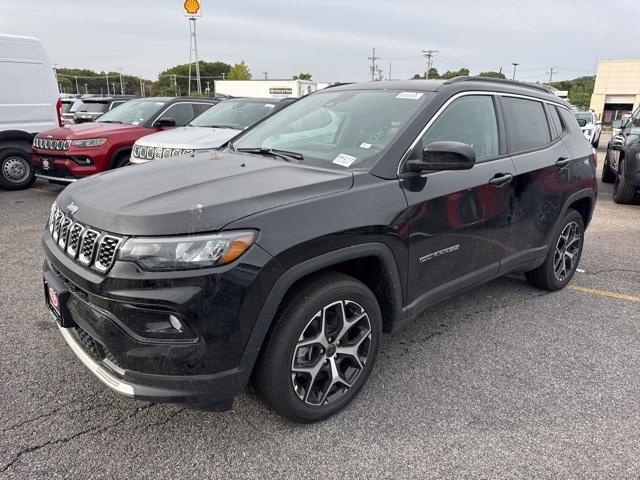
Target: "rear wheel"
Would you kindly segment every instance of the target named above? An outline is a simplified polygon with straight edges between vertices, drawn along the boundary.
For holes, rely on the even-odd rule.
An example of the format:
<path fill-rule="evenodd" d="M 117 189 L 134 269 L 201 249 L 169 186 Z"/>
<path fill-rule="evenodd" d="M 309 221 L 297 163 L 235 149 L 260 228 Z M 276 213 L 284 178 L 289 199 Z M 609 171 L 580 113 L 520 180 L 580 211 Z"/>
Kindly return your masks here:
<path fill-rule="evenodd" d="M 626 184 L 624 173 L 624 161 L 620 160 L 618 167 L 618 171 L 615 179 L 613 195 L 613 199 L 615 203 L 622 204 L 628 204 L 632 203 L 636 192 L 636 188 L 632 186 Z"/>
<path fill-rule="evenodd" d="M 315 278 L 298 287 L 286 300 L 266 342 L 254 375 L 255 388 L 265 402 L 279 414 L 293 421 L 307 423 L 324 419 L 338 412 L 353 400 L 366 381 L 372 369 L 379 349 L 382 327 L 381 314 L 376 298 L 366 286 L 354 278 L 342 274 L 332 273 Z"/>
<path fill-rule="evenodd" d="M 21 149 L 13 147 L 0 149 L 0 187 L 9 190 L 18 190 L 27 188 L 32 185 L 35 179 L 35 171 L 31 162 L 31 154 Z"/>
<path fill-rule="evenodd" d="M 549 251 L 544 263 L 537 268 L 525 273 L 527 280 L 533 285 L 539 288 L 551 291 L 562 289 L 570 282 L 576 270 L 582 253 L 584 232 L 584 224 L 581 214 L 570 208 L 554 233 L 552 247 Z"/>

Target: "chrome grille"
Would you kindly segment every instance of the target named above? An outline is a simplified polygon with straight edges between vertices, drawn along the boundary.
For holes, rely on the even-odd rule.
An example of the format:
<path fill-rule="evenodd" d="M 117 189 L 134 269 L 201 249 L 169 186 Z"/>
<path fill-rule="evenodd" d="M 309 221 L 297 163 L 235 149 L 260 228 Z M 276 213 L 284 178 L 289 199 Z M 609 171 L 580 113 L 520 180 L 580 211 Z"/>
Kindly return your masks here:
<path fill-rule="evenodd" d="M 56 139 L 44 139 L 39 137 L 35 137 L 33 143 L 33 147 L 40 149 L 52 150 L 65 151 L 69 150 L 72 145 L 72 140 Z"/>
<path fill-rule="evenodd" d="M 92 268 L 102 273 L 106 273 L 113 265 L 117 256 L 118 250 L 123 241 L 122 237 L 116 236 L 95 230 L 73 221 L 71 217 L 66 216 L 54 203 L 49 220 L 49 230 L 53 239 L 61 250 L 84 266 Z"/>

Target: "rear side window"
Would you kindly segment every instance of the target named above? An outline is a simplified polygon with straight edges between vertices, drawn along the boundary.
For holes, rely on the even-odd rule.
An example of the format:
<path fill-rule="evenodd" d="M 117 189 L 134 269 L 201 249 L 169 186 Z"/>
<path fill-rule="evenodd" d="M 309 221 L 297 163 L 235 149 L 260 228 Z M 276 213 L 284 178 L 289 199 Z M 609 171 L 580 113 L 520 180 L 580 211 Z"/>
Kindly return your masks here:
<path fill-rule="evenodd" d="M 183 126 L 190 122 L 195 116 L 193 104 L 189 103 L 179 103 L 170 107 L 162 116 L 162 118 L 170 118 L 175 120 L 177 126 Z"/>
<path fill-rule="evenodd" d="M 558 112 L 557 107 L 549 105 L 549 112 L 552 124 L 554 128 L 554 139 L 562 135 L 564 128 L 562 123 Z"/>
<path fill-rule="evenodd" d="M 464 143 L 473 147 L 478 160 L 484 159 L 498 155 L 499 151 L 498 128 L 493 100 L 491 96 L 472 95 L 459 98 L 446 108 L 424 135 L 422 139 L 422 148 L 426 148 L 431 143 L 437 141 L 455 141 Z"/>
<path fill-rule="evenodd" d="M 510 138 L 511 152 L 517 152 L 541 147 L 551 142 L 549 127 L 543 105 L 542 103 L 537 101 L 511 97 L 502 97 L 502 102 L 505 115 L 505 122 Z"/>
<path fill-rule="evenodd" d="M 565 129 L 575 132 L 582 132 L 575 117 L 570 111 L 564 108 L 558 108 L 560 115 L 564 125 L 565 125 Z"/>
<path fill-rule="evenodd" d="M 193 107 L 195 111 L 195 115 L 198 116 L 206 111 L 214 105 L 212 104 L 203 104 L 199 103 L 197 104 L 193 104 Z"/>

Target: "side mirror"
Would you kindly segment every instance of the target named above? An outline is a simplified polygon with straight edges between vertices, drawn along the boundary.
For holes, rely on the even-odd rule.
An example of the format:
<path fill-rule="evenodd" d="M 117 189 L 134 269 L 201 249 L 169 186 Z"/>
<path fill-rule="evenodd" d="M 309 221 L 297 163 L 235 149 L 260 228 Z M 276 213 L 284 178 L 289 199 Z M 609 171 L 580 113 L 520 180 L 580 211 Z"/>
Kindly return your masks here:
<path fill-rule="evenodd" d="M 614 120 L 612 123 L 612 128 L 617 129 L 623 128 L 622 127 L 622 120 Z"/>
<path fill-rule="evenodd" d="M 160 128 L 175 127 L 176 123 L 175 119 L 166 117 L 162 117 L 154 122 L 154 126 Z"/>
<path fill-rule="evenodd" d="M 476 157 L 474 149 L 470 145 L 459 142 L 451 141 L 437 141 L 429 144 L 423 151 L 421 160 L 411 160 L 406 163 L 408 170 L 413 172 L 434 171 L 461 170 L 467 170 L 472 168 L 476 162 Z"/>

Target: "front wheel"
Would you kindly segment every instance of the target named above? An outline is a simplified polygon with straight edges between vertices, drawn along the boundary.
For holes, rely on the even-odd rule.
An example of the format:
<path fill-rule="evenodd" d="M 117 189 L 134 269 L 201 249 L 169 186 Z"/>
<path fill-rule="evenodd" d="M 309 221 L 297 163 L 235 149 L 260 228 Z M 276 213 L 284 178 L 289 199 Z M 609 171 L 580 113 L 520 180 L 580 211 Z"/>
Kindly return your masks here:
<path fill-rule="evenodd" d="M 27 188 L 33 184 L 35 180 L 35 171 L 31 162 L 31 155 L 23 150 L 16 148 L 8 148 L 0 150 L 0 187 L 9 190 L 18 190 Z"/>
<path fill-rule="evenodd" d="M 526 278 L 532 285 L 545 290 L 554 291 L 564 288 L 571 280 L 578 266 L 583 248 L 584 224 L 582 217 L 577 211 L 570 208 L 554 233 L 551 247 L 543 264 L 537 268 L 526 273 Z"/>
<path fill-rule="evenodd" d="M 375 297 L 367 287 L 356 279 L 343 274 L 331 273 L 313 279 L 296 288 L 287 298 L 270 332 L 254 374 L 254 386 L 265 402 L 280 415 L 297 422 L 306 423 L 318 421 L 337 413 L 353 400 L 366 381 L 371 372 L 379 349 L 382 327 L 380 308 Z"/>
<path fill-rule="evenodd" d="M 607 151 L 603 165 L 602 176 L 601 176 L 603 183 L 614 183 L 616 176 L 615 172 L 611 168 L 609 158 L 609 152 Z"/>

